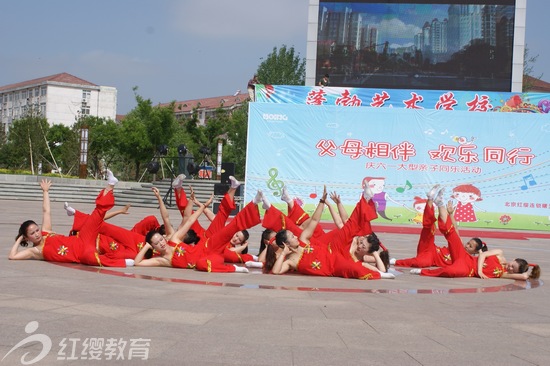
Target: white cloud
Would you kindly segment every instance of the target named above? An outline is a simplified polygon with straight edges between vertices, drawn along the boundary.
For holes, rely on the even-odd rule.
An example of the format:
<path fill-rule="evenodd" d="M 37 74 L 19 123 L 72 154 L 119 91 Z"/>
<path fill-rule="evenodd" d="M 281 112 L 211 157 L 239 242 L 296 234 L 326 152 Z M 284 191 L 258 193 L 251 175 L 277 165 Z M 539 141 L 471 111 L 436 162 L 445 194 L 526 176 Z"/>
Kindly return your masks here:
<path fill-rule="evenodd" d="M 421 32 L 421 28 L 418 27 L 412 24 L 407 24 L 397 18 L 392 18 L 394 19 L 382 20 L 377 26 L 378 30 L 383 37 L 390 38 L 411 38 L 411 36 Z"/>

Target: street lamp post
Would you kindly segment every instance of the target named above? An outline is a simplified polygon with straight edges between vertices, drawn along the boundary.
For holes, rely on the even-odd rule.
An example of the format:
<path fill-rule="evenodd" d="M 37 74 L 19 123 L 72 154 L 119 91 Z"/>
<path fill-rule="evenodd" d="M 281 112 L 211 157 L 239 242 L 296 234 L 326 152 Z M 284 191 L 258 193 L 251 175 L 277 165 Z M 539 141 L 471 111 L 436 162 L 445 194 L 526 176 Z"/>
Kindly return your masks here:
<path fill-rule="evenodd" d="M 87 126 L 82 126 L 81 130 L 80 139 L 80 161 L 79 178 L 84 179 L 87 177 L 87 165 L 88 143 L 88 133 L 89 131 Z"/>

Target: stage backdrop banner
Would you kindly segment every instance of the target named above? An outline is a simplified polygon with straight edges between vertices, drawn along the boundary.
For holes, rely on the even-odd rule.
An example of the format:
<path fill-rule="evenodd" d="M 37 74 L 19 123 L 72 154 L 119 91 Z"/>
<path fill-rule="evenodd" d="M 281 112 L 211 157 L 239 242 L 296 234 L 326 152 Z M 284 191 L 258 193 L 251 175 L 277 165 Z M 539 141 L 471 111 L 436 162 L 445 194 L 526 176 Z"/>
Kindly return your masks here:
<path fill-rule="evenodd" d="M 378 221 L 392 223 L 417 225 L 421 218 L 427 192 L 436 182 L 446 188 L 445 200 L 451 200 L 456 207 L 455 217 L 461 226 L 540 230 L 550 231 L 550 156 L 548 143 L 550 136 L 550 119 L 544 114 L 496 113 L 473 113 L 462 111 L 420 110 L 377 108 L 351 108 L 335 106 L 313 106 L 292 104 L 250 103 L 249 113 L 245 201 L 251 200 L 260 188 L 272 203 L 280 204 L 281 187 L 286 186 L 291 196 L 298 198 L 298 203 L 311 207 L 317 203 L 326 183 L 328 191 L 336 191 L 350 212 L 360 196 L 364 184 L 369 184 L 374 192 L 379 216 Z"/>
<path fill-rule="evenodd" d="M 273 85 L 256 85 L 256 101 L 266 103 L 278 103 L 320 105 L 332 105 L 350 107 L 396 108 L 415 109 L 455 110 L 479 112 L 550 113 L 550 93 L 520 93 L 498 92 L 460 91 L 420 90 L 381 89 L 334 87 Z"/>

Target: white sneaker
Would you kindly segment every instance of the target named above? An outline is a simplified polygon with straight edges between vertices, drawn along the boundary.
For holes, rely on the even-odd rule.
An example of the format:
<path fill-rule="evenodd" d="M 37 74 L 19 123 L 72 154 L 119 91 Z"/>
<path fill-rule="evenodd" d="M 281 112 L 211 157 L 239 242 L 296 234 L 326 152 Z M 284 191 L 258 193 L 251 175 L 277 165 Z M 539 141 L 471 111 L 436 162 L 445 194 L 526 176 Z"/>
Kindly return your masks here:
<path fill-rule="evenodd" d="M 433 200 L 437 194 L 440 187 L 440 186 L 441 185 L 437 184 L 433 186 L 429 192 L 427 192 L 427 198 Z"/>
<path fill-rule="evenodd" d="M 113 186 L 117 184 L 118 182 L 118 180 L 114 175 L 111 170 L 107 169 L 106 174 L 107 172 L 107 180 L 109 185 L 113 185 Z"/>
<path fill-rule="evenodd" d="M 368 201 L 373 198 L 374 194 L 367 182 L 366 183 L 363 194 L 363 195 L 367 202 Z"/>
<path fill-rule="evenodd" d="M 260 204 L 258 203 L 262 202 L 262 191 L 260 190 L 258 190 L 256 195 L 253 200 L 254 205 L 255 204 Z"/>
<path fill-rule="evenodd" d="M 395 279 L 395 275 L 391 273 L 381 272 L 380 275 L 381 273 L 381 278 L 384 279 Z"/>
<path fill-rule="evenodd" d="M 410 274 L 414 274 L 419 275 L 421 274 L 421 269 L 419 268 L 414 268 L 410 270 Z"/>
<path fill-rule="evenodd" d="M 173 180 L 172 184 L 172 188 L 176 189 L 181 188 L 182 188 L 183 180 L 187 177 L 183 174 L 180 174 Z"/>
<path fill-rule="evenodd" d="M 233 189 L 237 189 L 241 184 L 235 177 L 231 176 L 229 176 L 230 183 L 230 187 Z"/>
<path fill-rule="evenodd" d="M 239 267 L 241 266 L 234 265 L 235 269 L 235 272 L 244 273 L 249 273 L 249 272 L 248 268 L 244 267 Z"/>
<path fill-rule="evenodd" d="M 134 266 L 135 262 L 133 259 L 125 259 L 126 267 L 130 267 Z"/>
<path fill-rule="evenodd" d="M 74 216 L 76 211 L 75 209 L 70 206 L 69 206 L 68 202 L 64 202 L 64 208 L 66 211 L 68 216 Z"/>
<path fill-rule="evenodd" d="M 445 188 L 442 188 L 438 193 L 434 200 L 434 204 L 435 203 L 437 207 L 444 207 L 445 205 L 444 198 Z"/>
<path fill-rule="evenodd" d="M 396 258 L 390 258 L 389 262 L 390 264 L 391 265 L 395 265 L 396 261 Z"/>
<path fill-rule="evenodd" d="M 247 261 L 246 263 L 245 261 L 245 266 L 249 268 L 263 268 L 263 264 L 262 262 L 254 261 Z"/>

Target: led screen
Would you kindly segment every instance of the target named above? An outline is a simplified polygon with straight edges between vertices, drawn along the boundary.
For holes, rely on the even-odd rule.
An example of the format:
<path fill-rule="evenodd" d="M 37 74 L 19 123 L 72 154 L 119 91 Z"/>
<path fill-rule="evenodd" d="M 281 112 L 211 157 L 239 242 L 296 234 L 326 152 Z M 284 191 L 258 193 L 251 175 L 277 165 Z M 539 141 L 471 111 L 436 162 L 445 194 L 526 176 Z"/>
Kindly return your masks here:
<path fill-rule="evenodd" d="M 330 85 L 375 88 L 498 91 L 512 91 L 512 80 L 515 22 L 515 0 L 458 1 L 454 0 L 440 1 L 405 0 L 397 1 L 364 0 L 360 1 L 319 1 L 318 9 L 315 66 L 315 85 L 328 73 Z"/>

